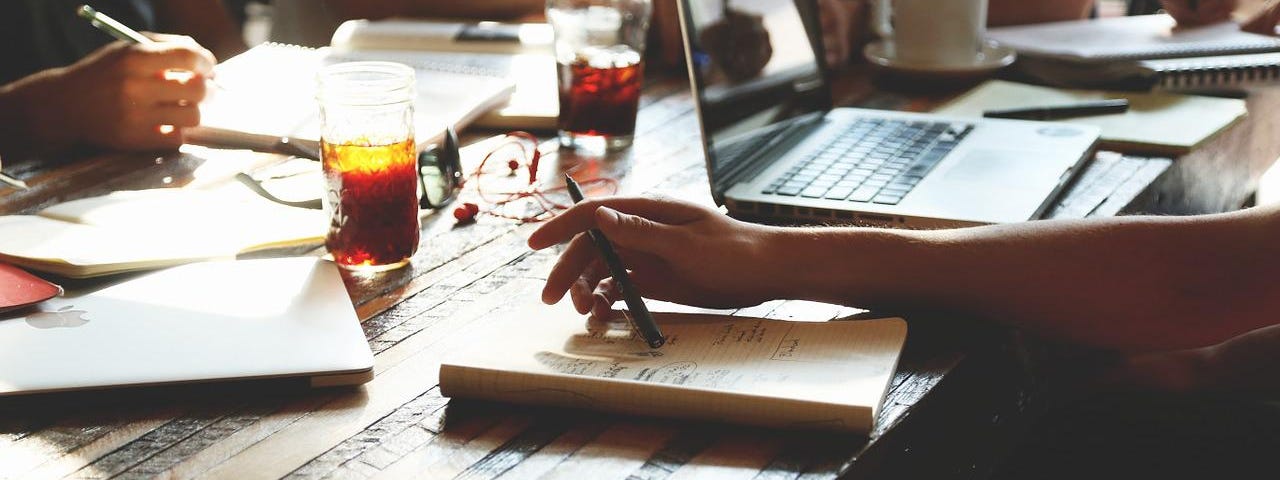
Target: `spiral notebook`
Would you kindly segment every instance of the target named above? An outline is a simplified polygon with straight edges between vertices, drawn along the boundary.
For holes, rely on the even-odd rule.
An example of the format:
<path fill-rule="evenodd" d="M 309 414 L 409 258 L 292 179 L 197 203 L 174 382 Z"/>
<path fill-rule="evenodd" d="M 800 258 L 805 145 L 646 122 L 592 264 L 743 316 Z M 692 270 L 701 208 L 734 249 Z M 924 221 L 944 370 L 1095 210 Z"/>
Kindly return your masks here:
<path fill-rule="evenodd" d="M 1241 54 L 1280 51 L 1280 39 L 1241 31 L 1239 25 L 1231 21 L 1199 27 L 1179 27 L 1169 15 L 1159 14 L 1046 23 L 1030 25 L 994 28 L 988 31 L 989 38 L 1016 50 L 1020 56 L 1047 58 L 1089 63 L 1135 60 Z"/>
<path fill-rule="evenodd" d="M 1280 53 L 1252 54 L 1170 59 L 1148 60 L 1137 62 L 1141 76 L 1154 88 L 1160 90 L 1180 90 L 1231 87 L 1262 83 L 1271 83 L 1280 81 Z"/>
<path fill-rule="evenodd" d="M 378 56 L 357 52 L 335 53 L 326 48 L 318 49 L 266 42 L 220 64 L 214 69 L 217 85 L 201 105 L 201 126 L 186 130 L 186 138 L 189 143 L 272 151 L 281 137 L 286 136 L 314 148 L 318 145 L 320 133 L 318 105 L 316 99 L 316 76 L 324 66 L 338 62 L 369 60 L 393 61 L 414 67 L 417 81 L 417 99 L 415 103 L 415 134 L 419 145 L 435 141 L 450 124 L 459 130 L 485 112 L 506 102 L 515 87 L 510 80 L 449 64 L 434 62 L 406 54 L 395 56 Z"/>
<path fill-rule="evenodd" d="M 1171 17 L 1161 14 L 994 28 L 989 31 L 990 38 L 1017 50 L 1020 56 L 1018 71 L 1039 82 L 1054 86 L 1135 90 L 1197 90 L 1229 88 L 1254 83 L 1275 81 L 1280 75 L 1280 51 L 1280 39 L 1241 31 L 1238 24 L 1227 22 L 1194 28 L 1178 27 Z"/>

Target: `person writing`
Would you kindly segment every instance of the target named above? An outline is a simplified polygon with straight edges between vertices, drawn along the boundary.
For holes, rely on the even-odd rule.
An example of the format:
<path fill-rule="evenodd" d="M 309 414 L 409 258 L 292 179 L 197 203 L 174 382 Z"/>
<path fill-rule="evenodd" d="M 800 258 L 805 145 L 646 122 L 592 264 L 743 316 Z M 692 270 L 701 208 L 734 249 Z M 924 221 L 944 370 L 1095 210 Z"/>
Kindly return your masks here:
<path fill-rule="evenodd" d="M 1050 220 L 949 230 L 919 231 L 853 227 L 789 228 L 744 223 L 701 205 L 654 197 L 591 198 L 541 225 L 528 239 L 529 246 L 538 250 L 568 242 L 548 276 L 541 300 L 554 304 L 567 294 L 578 312 L 603 314 L 621 297 L 584 231 L 598 227 L 615 245 L 637 291 L 649 298 L 708 308 L 745 307 L 776 299 L 812 300 L 897 313 L 940 311 L 1002 323 L 1047 339 L 1116 352 L 1120 360 L 1108 370 L 1087 373 L 1097 389 L 1070 387 L 1087 402 L 1077 410 L 1061 409 L 1047 418 L 1012 465 L 1023 465 L 1008 478 L 1080 478 L 1108 471 L 1117 479 L 1171 472 L 1176 477 L 1203 470 L 1230 477 L 1255 467 L 1275 445 L 1246 434 L 1213 440 L 1221 458 L 1197 449 L 1195 456 L 1168 457 L 1172 447 L 1189 448 L 1178 439 L 1205 437 L 1194 425 L 1249 424 L 1254 432 L 1280 427 L 1280 405 L 1262 401 L 1280 399 L 1280 377 L 1272 373 L 1280 364 L 1280 281 L 1271 280 L 1280 269 L 1280 204 L 1221 214 L 1181 217 L 1124 217 L 1070 221 Z M 1208 411 L 1249 416 L 1187 425 L 1176 419 Z M 1119 411 L 1099 418 L 1097 403 L 1119 405 Z M 1149 397 L 1102 395 L 1092 400 L 1088 394 L 1119 390 Z M 1205 395 L 1219 395 L 1220 402 L 1191 407 Z M 1137 423 L 1157 415 L 1177 425 Z M 1170 445 L 1152 440 L 1181 429 Z M 1167 411 L 1171 393 L 1186 400 Z"/>
<path fill-rule="evenodd" d="M 7 6 L 0 27 L 6 47 L 0 55 L 0 157 L 35 155 L 85 147 L 124 150 L 172 149 L 182 144 L 182 128 L 199 125 L 198 103 L 207 95 L 206 81 L 217 61 L 214 53 L 195 40 L 211 45 L 220 55 L 231 56 L 246 48 L 220 0 L 135 2 L 131 1 L 95 1 L 98 9 L 131 26 L 149 30 L 162 29 L 192 33 L 196 37 L 150 34 L 155 44 L 132 44 L 115 40 L 75 16 L 79 1 L 17 1 Z"/>
<path fill-rule="evenodd" d="M 1152 387 L 1179 391 L 1235 388 L 1280 391 L 1280 377 L 1247 375 L 1263 359 L 1280 366 L 1280 282 L 1264 281 L 1280 270 L 1280 206 L 1260 207 L 1230 213 L 1182 217 L 1123 217 L 1077 221 L 1041 221 L 950 230 L 920 231 L 867 228 L 784 228 L 740 222 L 701 205 L 646 196 L 586 200 L 546 223 L 530 236 L 528 245 L 536 250 L 570 242 L 549 274 L 541 299 L 554 304 L 567 293 L 579 313 L 604 312 L 620 297 L 583 232 L 597 227 L 616 244 L 639 292 L 650 298 L 709 308 L 745 307 L 776 299 L 811 300 L 893 312 L 948 311 L 1001 322 L 1044 337 L 1129 354 Z"/>

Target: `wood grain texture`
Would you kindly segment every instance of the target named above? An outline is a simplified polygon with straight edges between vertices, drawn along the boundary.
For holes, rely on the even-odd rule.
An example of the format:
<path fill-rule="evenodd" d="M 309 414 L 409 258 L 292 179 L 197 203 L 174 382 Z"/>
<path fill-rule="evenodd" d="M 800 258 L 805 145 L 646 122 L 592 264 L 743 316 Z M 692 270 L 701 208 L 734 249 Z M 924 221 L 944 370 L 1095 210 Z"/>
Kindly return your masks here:
<path fill-rule="evenodd" d="M 907 346 L 873 432 L 867 436 L 772 431 L 706 423 L 630 417 L 570 410 L 448 400 L 440 395 L 437 383 L 440 357 L 475 340 L 474 334 L 498 313 L 533 300 L 557 252 L 529 252 L 524 241 L 534 226 L 486 216 L 474 224 L 456 225 L 447 211 L 424 215 L 421 245 L 408 268 L 385 274 L 344 278 L 376 360 L 374 381 L 360 388 L 313 391 L 261 383 L 69 394 L 0 400 L 0 478 L 432 478 L 661 479 L 710 478 L 806 479 L 884 475 L 970 476 L 989 468 L 1002 442 L 1008 442 L 1032 396 L 1005 334 L 943 315 L 913 320 Z M 642 102 L 635 146 L 606 158 L 557 153 L 544 158 L 542 178 L 564 171 L 619 178 L 622 193 L 657 192 L 710 203 L 694 106 L 684 79 L 680 76 L 651 79 Z M 1255 179 L 1280 153 L 1279 93 L 1260 89 L 1249 98 L 1250 117 L 1181 160 L 1146 193 L 1136 212 L 1193 213 L 1234 209 L 1246 198 Z M 53 159 L 5 160 L 5 169 L 33 185 L 31 191 L 0 190 L 0 214 L 28 213 L 61 201 L 125 189 L 181 186 L 194 180 L 192 172 L 210 160 L 189 153 L 84 155 Z M 855 70 L 838 77 L 834 96 L 840 104 L 924 111 L 948 96 L 879 92 L 864 71 Z M 770 302 L 735 313 L 769 318 L 819 320 L 857 314 L 857 309 L 805 302 Z M 469 142 L 486 138 L 484 133 L 468 135 Z"/>

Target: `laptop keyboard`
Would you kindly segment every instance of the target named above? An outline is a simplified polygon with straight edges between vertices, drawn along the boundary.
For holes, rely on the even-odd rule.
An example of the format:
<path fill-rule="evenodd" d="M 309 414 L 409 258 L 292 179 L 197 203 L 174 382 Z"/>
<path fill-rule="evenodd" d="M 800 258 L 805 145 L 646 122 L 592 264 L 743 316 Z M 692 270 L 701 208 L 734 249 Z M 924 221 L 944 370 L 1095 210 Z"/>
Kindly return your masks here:
<path fill-rule="evenodd" d="M 878 203 L 891 205 L 899 203 L 973 128 L 972 124 L 944 122 L 873 119 L 859 119 L 824 147 L 811 152 L 769 184 L 761 193 L 785 196 Z"/>

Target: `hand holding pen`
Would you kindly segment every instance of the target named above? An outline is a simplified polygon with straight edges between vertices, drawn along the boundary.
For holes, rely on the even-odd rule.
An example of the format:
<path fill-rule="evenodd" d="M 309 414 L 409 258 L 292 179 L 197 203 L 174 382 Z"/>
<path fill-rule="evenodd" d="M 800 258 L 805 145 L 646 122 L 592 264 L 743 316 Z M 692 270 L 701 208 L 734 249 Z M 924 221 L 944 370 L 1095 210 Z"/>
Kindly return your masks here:
<path fill-rule="evenodd" d="M 627 314 L 634 328 L 651 348 L 659 348 L 666 342 L 665 338 L 649 312 L 638 291 L 630 280 L 630 276 L 610 241 L 599 229 L 592 228 L 586 232 L 598 251 L 609 273 L 618 293 L 622 296 L 628 308 Z M 566 187 L 574 203 L 581 203 L 585 197 L 577 183 L 570 175 L 565 175 Z"/>
<path fill-rule="evenodd" d="M 38 92 L 63 103 L 65 124 L 62 129 L 78 137 L 64 140 L 122 150 L 142 150 L 175 148 L 182 144 L 182 128 L 199 125 L 200 116 L 197 105 L 206 97 L 206 84 L 202 80 L 211 74 L 216 61 L 212 54 L 189 37 L 155 34 L 147 37 L 87 7 L 80 7 L 75 13 L 90 20 L 91 24 L 115 37 L 126 41 L 109 44 L 70 66 L 64 74 L 49 79 L 48 91 Z"/>

